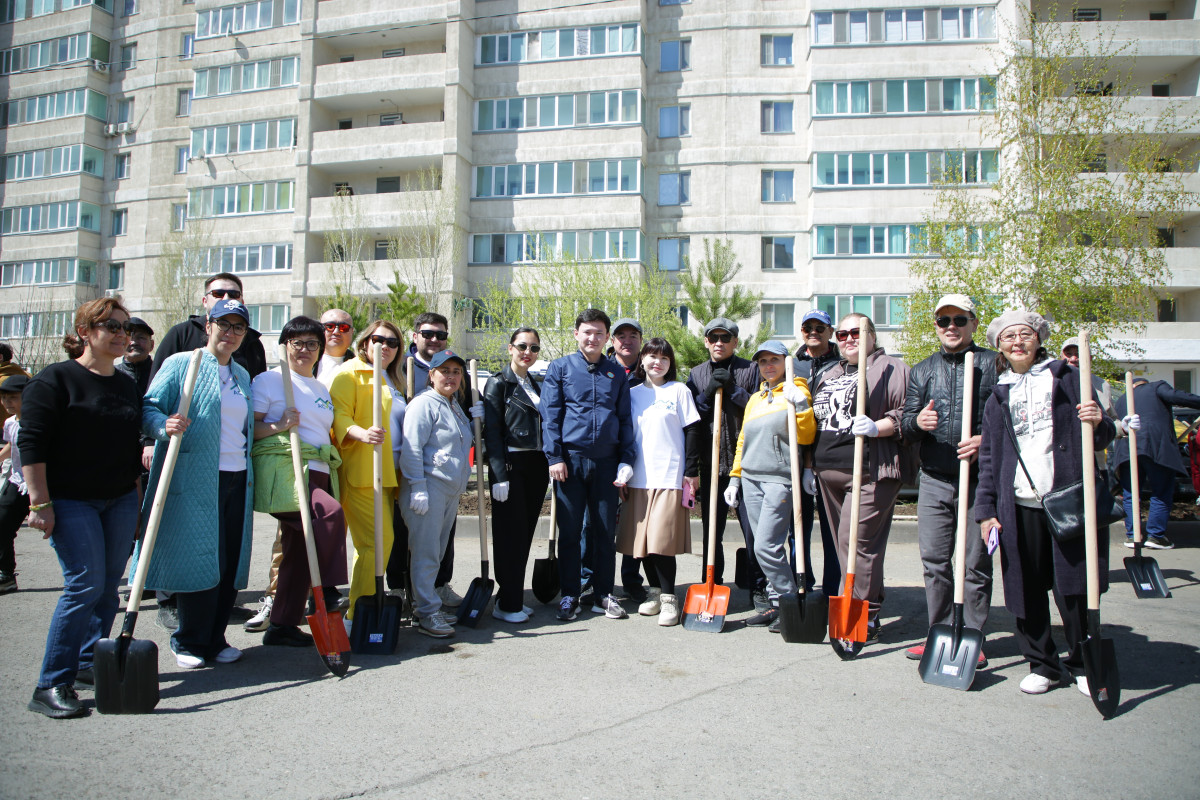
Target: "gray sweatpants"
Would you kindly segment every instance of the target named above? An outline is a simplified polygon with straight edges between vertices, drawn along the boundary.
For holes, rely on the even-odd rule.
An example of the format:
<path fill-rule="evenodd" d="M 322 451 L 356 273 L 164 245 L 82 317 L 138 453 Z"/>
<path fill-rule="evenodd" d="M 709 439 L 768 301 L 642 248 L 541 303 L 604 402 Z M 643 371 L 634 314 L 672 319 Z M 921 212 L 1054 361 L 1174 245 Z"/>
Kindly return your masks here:
<path fill-rule="evenodd" d="M 787 553 L 787 542 L 792 516 L 792 506 L 793 498 L 790 483 L 776 483 L 760 482 L 743 476 L 741 482 L 743 500 L 750 527 L 753 532 L 754 554 L 768 582 L 768 596 L 773 606 L 778 604 L 779 595 L 797 592 L 797 583 Z"/>
<path fill-rule="evenodd" d="M 460 492 L 451 493 L 434 481 L 427 481 L 425 485 L 429 496 L 429 510 L 421 516 L 411 510 L 409 502 L 412 490 L 411 484 L 402 478 L 399 504 L 402 515 L 409 532 L 410 573 L 414 596 L 413 607 L 418 617 L 425 618 L 440 610 L 442 603 L 435 589 L 436 577 L 457 515 Z"/>
<path fill-rule="evenodd" d="M 958 481 L 951 483 L 923 472 L 920 476 L 918 503 L 918 533 L 920 553 L 924 571 L 929 624 L 950 624 L 954 590 L 953 558 L 957 529 Z M 989 614 L 992 585 L 992 558 L 987 552 L 974 519 L 975 485 L 973 481 L 968 500 L 964 592 L 964 620 L 966 626 L 982 631 Z"/>

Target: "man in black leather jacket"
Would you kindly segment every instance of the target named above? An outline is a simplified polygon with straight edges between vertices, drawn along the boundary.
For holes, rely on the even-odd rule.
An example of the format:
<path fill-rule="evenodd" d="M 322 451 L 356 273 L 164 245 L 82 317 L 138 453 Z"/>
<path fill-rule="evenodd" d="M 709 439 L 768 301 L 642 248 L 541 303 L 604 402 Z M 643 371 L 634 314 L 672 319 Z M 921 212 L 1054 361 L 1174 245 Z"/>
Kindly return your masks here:
<path fill-rule="evenodd" d="M 996 382 L 995 353 L 973 343 L 973 334 L 978 326 L 973 300 L 963 294 L 951 294 L 940 298 L 933 314 L 941 349 L 915 366 L 910 373 L 901 425 L 904 438 L 920 444 L 921 471 L 918 501 L 918 538 L 924 573 L 930 626 L 951 623 L 954 584 L 952 561 L 957 524 L 958 480 L 960 459 L 972 462 L 968 520 L 974 520 L 975 488 L 978 474 L 976 465 L 983 408 L 991 394 Z M 992 584 L 992 560 L 980 536 L 969 530 L 966 539 L 964 618 L 967 627 L 982 630 L 988 618 Z M 971 438 L 961 441 L 965 353 L 974 352 Z M 924 651 L 923 642 L 905 651 L 909 658 L 920 659 Z M 986 663 L 981 652 L 979 665 Z"/>

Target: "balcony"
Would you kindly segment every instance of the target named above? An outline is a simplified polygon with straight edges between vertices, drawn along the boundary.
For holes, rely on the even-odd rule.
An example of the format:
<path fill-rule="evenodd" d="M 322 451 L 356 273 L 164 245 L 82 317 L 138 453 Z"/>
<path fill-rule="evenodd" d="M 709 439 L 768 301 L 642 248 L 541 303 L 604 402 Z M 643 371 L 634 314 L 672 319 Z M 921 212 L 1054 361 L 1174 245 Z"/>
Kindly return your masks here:
<path fill-rule="evenodd" d="M 433 122 L 317 132 L 313 136 L 311 165 L 318 167 L 336 167 L 345 172 L 380 172 L 384 174 L 397 174 L 425 168 L 440 158 L 443 146 L 443 122 Z"/>
<path fill-rule="evenodd" d="M 1125 21 L 1086 23 L 1069 23 L 1065 22 L 1043 23 L 1039 29 L 1046 38 L 1057 40 L 1066 40 L 1073 25 L 1087 25 L 1080 31 L 1085 43 L 1104 43 L 1104 50 L 1121 50 L 1122 60 L 1129 59 L 1131 67 L 1135 62 L 1139 72 L 1152 69 L 1158 75 L 1177 72 L 1200 59 L 1200 19 L 1178 19 L 1163 21 Z M 1090 32 L 1095 25 L 1095 33 Z"/>
<path fill-rule="evenodd" d="M 332 262 L 318 262 L 309 264 L 305 295 L 309 297 L 319 297 L 332 294 L 338 285 L 358 297 L 381 297 L 387 293 L 387 284 L 393 280 L 393 269 L 403 276 L 415 275 L 428 268 L 427 261 L 422 259 L 398 259 L 370 260 L 370 252 L 367 259 L 356 263 Z M 357 271 L 361 266 L 365 279 Z M 358 273 L 356 277 L 346 276 Z"/>
<path fill-rule="evenodd" d="M 360 110 L 367 107 L 377 109 L 382 95 L 403 92 L 406 106 L 442 105 L 445 91 L 446 57 L 443 53 L 392 58 L 382 58 L 317 66 L 312 99 L 330 110 L 339 112 Z"/>
<path fill-rule="evenodd" d="M 329 197 L 311 197 L 308 221 L 308 231 L 316 233 L 336 230 L 349 225 L 368 231 L 387 231 L 406 226 L 416 226 L 429 223 L 430 210 L 438 207 L 439 193 L 434 191 L 414 191 L 367 195 L 356 195 L 351 198 Z M 348 210 L 335 208 L 338 203 L 345 203 L 348 199 L 352 201 L 348 206 Z"/>
<path fill-rule="evenodd" d="M 404 36 L 412 37 L 419 36 L 425 40 L 445 36 L 445 21 L 449 15 L 448 3 L 437 0 L 412 0 L 404 4 L 364 3 L 359 0 L 323 0 L 317 4 L 313 34 L 319 37 L 339 34 L 339 46 L 343 46 L 349 37 L 359 34 L 373 44 L 380 43 L 381 31 L 387 38 L 387 44 L 392 45 L 391 34 L 398 34 L 397 43 L 402 43 Z"/>

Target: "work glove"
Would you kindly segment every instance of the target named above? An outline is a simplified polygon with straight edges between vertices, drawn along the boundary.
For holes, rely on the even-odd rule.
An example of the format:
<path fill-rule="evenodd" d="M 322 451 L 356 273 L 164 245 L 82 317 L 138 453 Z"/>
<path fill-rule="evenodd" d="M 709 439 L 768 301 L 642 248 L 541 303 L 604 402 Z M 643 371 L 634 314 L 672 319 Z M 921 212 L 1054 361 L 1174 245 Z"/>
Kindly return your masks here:
<path fill-rule="evenodd" d="M 629 465 L 622 462 L 619 466 L 614 484 L 618 486 L 626 486 L 633 476 L 633 468 Z"/>
<path fill-rule="evenodd" d="M 797 411 L 801 411 L 807 409 L 808 405 L 808 398 L 803 389 L 793 383 L 785 381 L 782 385 L 782 395 L 785 400 L 793 404 Z"/>
<path fill-rule="evenodd" d="M 738 505 L 738 495 L 740 487 L 740 480 L 736 479 L 732 479 L 724 492 L 724 498 L 729 509 L 736 509 Z"/>
<path fill-rule="evenodd" d="M 410 501 L 410 509 L 418 515 L 422 515 L 426 514 L 429 508 L 429 497 L 427 492 L 423 491 L 415 491 L 411 494 Z"/>
<path fill-rule="evenodd" d="M 510 482 L 505 481 L 503 482 L 494 484 L 492 487 L 491 492 L 493 500 L 497 502 L 506 502 L 509 496 Z"/>
<path fill-rule="evenodd" d="M 715 396 L 718 389 L 724 389 L 727 391 L 733 386 L 733 377 L 730 371 L 725 368 L 715 368 L 712 373 L 708 384 L 705 390 L 705 394 L 710 400 Z"/>
<path fill-rule="evenodd" d="M 473 419 L 481 419 L 484 415 L 484 409 L 482 401 L 477 401 L 469 407 L 470 414 Z"/>
<path fill-rule="evenodd" d="M 814 497 L 817 492 L 817 481 L 814 471 L 810 468 L 804 468 L 802 475 L 801 483 L 804 492 Z"/>
<path fill-rule="evenodd" d="M 1123 431 L 1127 434 L 1131 431 L 1140 431 L 1141 426 L 1140 419 L 1140 415 L 1136 414 L 1127 414 L 1121 419 L 1120 424 Z"/>
<path fill-rule="evenodd" d="M 879 432 L 877 424 L 868 415 L 856 415 L 852 421 L 851 431 L 854 436 L 864 436 L 873 438 L 878 436 Z"/>

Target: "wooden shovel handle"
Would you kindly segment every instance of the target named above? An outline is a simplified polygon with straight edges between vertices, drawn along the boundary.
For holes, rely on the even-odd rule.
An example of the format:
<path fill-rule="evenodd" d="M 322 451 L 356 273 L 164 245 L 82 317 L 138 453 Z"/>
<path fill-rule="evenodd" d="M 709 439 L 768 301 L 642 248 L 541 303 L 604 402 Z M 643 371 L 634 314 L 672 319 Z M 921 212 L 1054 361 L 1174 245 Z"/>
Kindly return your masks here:
<path fill-rule="evenodd" d="M 374 556 L 376 577 L 384 575 L 383 544 L 383 454 L 384 444 L 373 444 L 372 462 L 373 472 L 374 515 Z M 374 427 L 383 428 L 383 385 L 382 342 L 372 343 L 372 423 Z"/>
<path fill-rule="evenodd" d="M 138 563 L 130 590 L 127 607 L 127 613 L 134 613 L 138 611 L 159 527 L 161 523 L 167 496 L 184 434 L 180 433 L 171 436 L 160 474 L 139 555 Z M 205 350 L 201 348 L 192 352 L 185 375 L 177 413 L 186 419 L 189 412 L 199 369 Z"/>
<path fill-rule="evenodd" d="M 1141 543 L 1144 539 L 1140 517 L 1140 488 L 1137 442 L 1137 431 L 1130 429 L 1128 435 L 1130 482 L 1130 488 L 1132 504 L 1131 511 L 1131 519 L 1135 543 Z M 1135 407 L 1132 372 L 1126 371 L 1125 376 L 1125 385 L 1127 404 L 1127 414 L 1132 415 L 1136 414 Z"/>
<path fill-rule="evenodd" d="M 557 505 L 556 491 L 552 481 L 550 488 L 550 506 L 549 529 L 548 537 L 551 555 L 554 553 L 554 545 L 556 541 Z"/>
<path fill-rule="evenodd" d="M 407 399 L 410 403 L 414 396 L 414 378 L 415 360 L 413 356 L 408 356 L 406 363 L 406 380 Z"/>
<path fill-rule="evenodd" d="M 293 426 L 289 431 L 289 437 L 295 489 L 298 501 L 310 575 L 310 581 L 315 596 L 320 594 L 321 580 L 312 522 L 308 488 L 305 482 L 301 454 L 301 443 L 298 426 Z M 290 368 L 285 347 L 280 357 L 280 363 L 285 399 L 285 408 L 294 408 L 294 393 Z"/>
<path fill-rule="evenodd" d="M 968 520 L 967 516 L 970 496 L 970 461 L 960 459 L 955 550 L 955 574 L 954 603 L 961 606 L 964 602 L 965 564 Z M 963 386 L 961 410 L 962 414 L 960 441 L 964 441 L 972 436 L 973 423 L 974 351 L 968 351 L 964 358 Z"/>
<path fill-rule="evenodd" d="M 717 522 L 719 467 L 723 401 L 724 388 L 718 388 L 714 396 L 713 439 L 711 458 L 709 506 L 708 555 L 705 567 L 715 567 L 715 549 L 717 545 Z"/>
<path fill-rule="evenodd" d="M 798 439 L 795 419 L 796 409 L 792 401 L 787 401 L 789 418 L 787 427 L 788 431 L 790 463 L 790 474 L 792 487 L 794 531 L 802 531 L 802 505 L 799 500 L 804 490 L 801 484 L 801 474 Z M 802 575 L 807 572 L 804 549 L 797 541 L 796 552 L 797 572 Z M 785 361 L 785 380 L 789 385 L 794 383 L 794 363 L 791 356 L 786 356 Z M 798 590 L 802 595 L 805 589 L 801 585 Z"/>
<path fill-rule="evenodd" d="M 477 503 L 478 511 L 479 537 L 481 560 L 485 565 L 488 561 L 488 535 L 487 531 L 485 498 L 482 467 L 483 455 L 483 442 L 481 421 L 477 416 L 472 419 L 474 437 Z M 479 402 L 479 393 L 477 383 L 477 359 L 470 359 L 469 372 L 471 385 L 470 394 L 473 405 Z"/>
<path fill-rule="evenodd" d="M 866 436 L 855 436 L 853 460 L 852 493 L 849 527 L 849 536 L 846 573 L 855 574 L 862 485 L 862 474 Z M 861 337 L 858 342 L 856 416 L 865 415 L 867 406 L 867 355 L 863 340 Z"/>
<path fill-rule="evenodd" d="M 1098 536 L 1096 512 L 1095 461 L 1093 430 L 1092 426 L 1081 423 L 1082 467 L 1083 485 L 1085 553 L 1087 569 L 1087 601 L 1089 610 L 1099 610 Z M 1079 338 L 1080 403 L 1092 400 L 1091 362 L 1089 338 L 1087 330 L 1080 330 Z"/>

